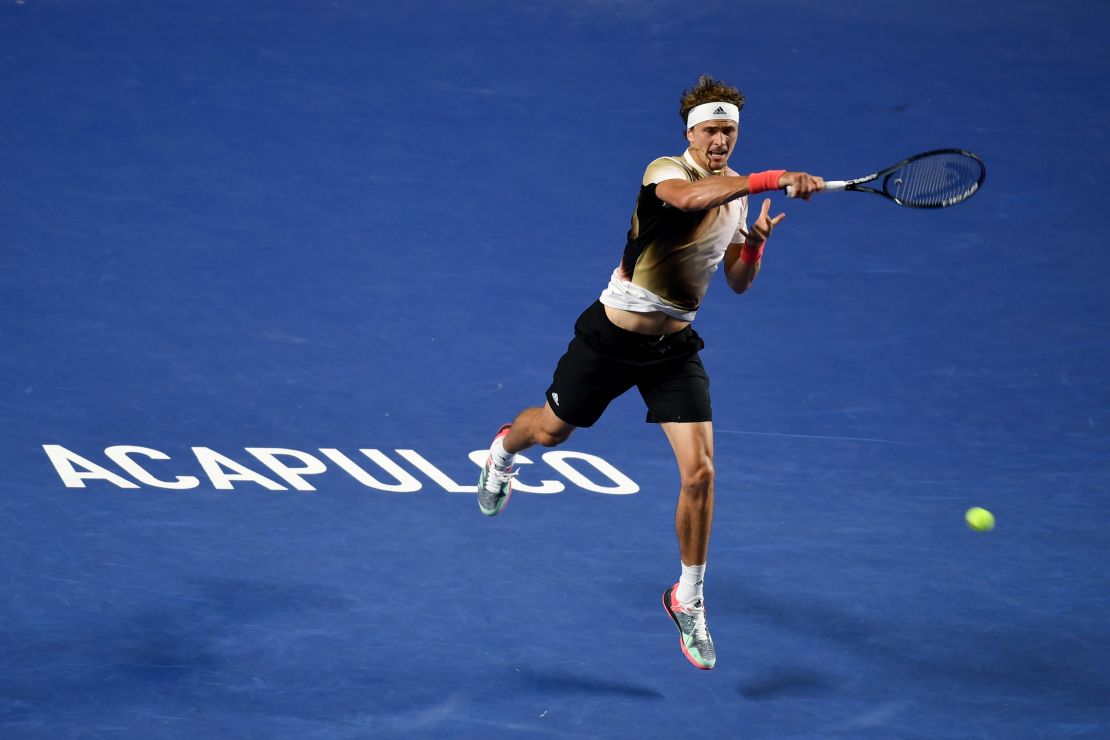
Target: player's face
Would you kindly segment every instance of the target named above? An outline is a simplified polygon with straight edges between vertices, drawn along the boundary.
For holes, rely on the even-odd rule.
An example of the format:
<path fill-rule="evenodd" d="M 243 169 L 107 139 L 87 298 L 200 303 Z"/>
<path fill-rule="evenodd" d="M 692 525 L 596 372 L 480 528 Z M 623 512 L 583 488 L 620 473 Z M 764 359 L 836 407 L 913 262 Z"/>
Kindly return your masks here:
<path fill-rule="evenodd" d="M 692 155 L 699 165 L 711 171 L 724 170 L 738 138 L 738 125 L 731 121 L 714 120 L 703 122 L 686 132 Z"/>

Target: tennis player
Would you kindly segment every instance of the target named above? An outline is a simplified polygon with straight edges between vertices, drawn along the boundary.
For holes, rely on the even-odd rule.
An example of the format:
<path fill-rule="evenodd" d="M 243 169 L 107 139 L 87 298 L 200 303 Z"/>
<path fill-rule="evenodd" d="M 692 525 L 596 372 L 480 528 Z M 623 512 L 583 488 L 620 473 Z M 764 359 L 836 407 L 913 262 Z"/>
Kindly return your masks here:
<path fill-rule="evenodd" d="M 770 216 L 770 200 L 764 200 L 758 218 L 748 227 L 748 195 L 792 187 L 794 197 L 808 198 L 823 187 L 822 179 L 803 172 L 772 170 L 742 175 L 727 166 L 739 135 L 739 115 L 746 100 L 739 90 L 704 74 L 681 98 L 680 107 L 688 147 L 682 155 L 657 158 L 645 170 L 622 257 L 600 299 L 584 311 L 576 321 L 574 338 L 558 363 L 543 407 L 527 408 L 496 434 L 479 481 L 479 507 L 486 516 L 499 515 L 511 497 L 514 455 L 536 444 L 549 447 L 563 443 L 576 428 L 593 426 L 612 400 L 635 385 L 647 405 L 647 422 L 659 424 L 676 456 L 681 482 L 675 519 L 682 569 L 678 582 L 663 592 L 663 606 L 679 629 L 683 654 L 699 669 L 713 669 L 717 658 L 704 613 L 703 587 L 714 504 L 713 440 L 709 382 L 698 353 L 705 345 L 691 326 L 711 278 L 723 262 L 725 279 L 737 294 L 750 288 L 760 269 L 766 242 L 785 214 Z"/>

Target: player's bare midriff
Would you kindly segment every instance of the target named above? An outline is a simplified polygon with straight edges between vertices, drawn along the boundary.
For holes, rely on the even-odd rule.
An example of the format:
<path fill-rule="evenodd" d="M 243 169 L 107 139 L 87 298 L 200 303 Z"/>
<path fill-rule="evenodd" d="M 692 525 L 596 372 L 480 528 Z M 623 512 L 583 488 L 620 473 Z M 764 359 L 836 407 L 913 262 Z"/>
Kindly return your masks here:
<path fill-rule="evenodd" d="M 658 311 L 648 312 L 633 312 L 606 305 L 605 310 L 607 318 L 616 326 L 627 331 L 652 336 L 659 336 L 679 332 L 691 323 L 681 320 Z"/>

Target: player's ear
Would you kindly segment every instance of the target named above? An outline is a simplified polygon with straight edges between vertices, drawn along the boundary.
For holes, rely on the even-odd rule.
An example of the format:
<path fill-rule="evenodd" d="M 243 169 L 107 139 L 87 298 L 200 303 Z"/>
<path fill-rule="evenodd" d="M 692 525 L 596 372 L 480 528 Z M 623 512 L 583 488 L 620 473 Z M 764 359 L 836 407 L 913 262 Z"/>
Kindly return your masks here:
<path fill-rule="evenodd" d="M 686 132 L 686 137 L 689 143 L 693 144 L 693 128 L 688 128 Z"/>

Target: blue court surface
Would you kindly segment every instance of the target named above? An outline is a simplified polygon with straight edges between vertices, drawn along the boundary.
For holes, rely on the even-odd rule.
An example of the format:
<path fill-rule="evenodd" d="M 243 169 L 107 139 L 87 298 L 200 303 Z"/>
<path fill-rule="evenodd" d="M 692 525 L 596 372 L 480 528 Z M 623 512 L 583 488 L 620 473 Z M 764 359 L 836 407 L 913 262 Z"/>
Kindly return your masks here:
<path fill-rule="evenodd" d="M 705 2 L 598 0 L 474 2 L 0 0 L 0 584 L 0 738 L 677 738 L 1110 738 L 1110 213 L 1106 196 L 1110 5 L 1093 2 Z M 578 313 L 598 296 L 619 258 L 643 167 L 685 147 L 677 97 L 705 71 L 740 86 L 748 97 L 733 166 L 743 172 L 782 166 L 844 180 L 922 150 L 958 146 L 981 154 L 989 170 L 981 193 L 956 208 L 917 212 L 865 194 L 824 194 L 807 203 L 773 199 L 788 214 L 769 245 L 761 278 L 741 297 L 717 278 L 696 321 L 713 387 L 718 502 L 705 588 L 718 668 L 702 673 L 686 662 L 659 598 L 680 572 L 672 522 L 679 478 L 668 446 L 633 391 L 557 450 L 529 449 L 516 496 L 500 518 L 481 517 L 473 495 L 477 465 L 498 426 L 542 397 Z M 997 529 L 974 533 L 962 520 L 971 505 L 994 511 Z"/>

